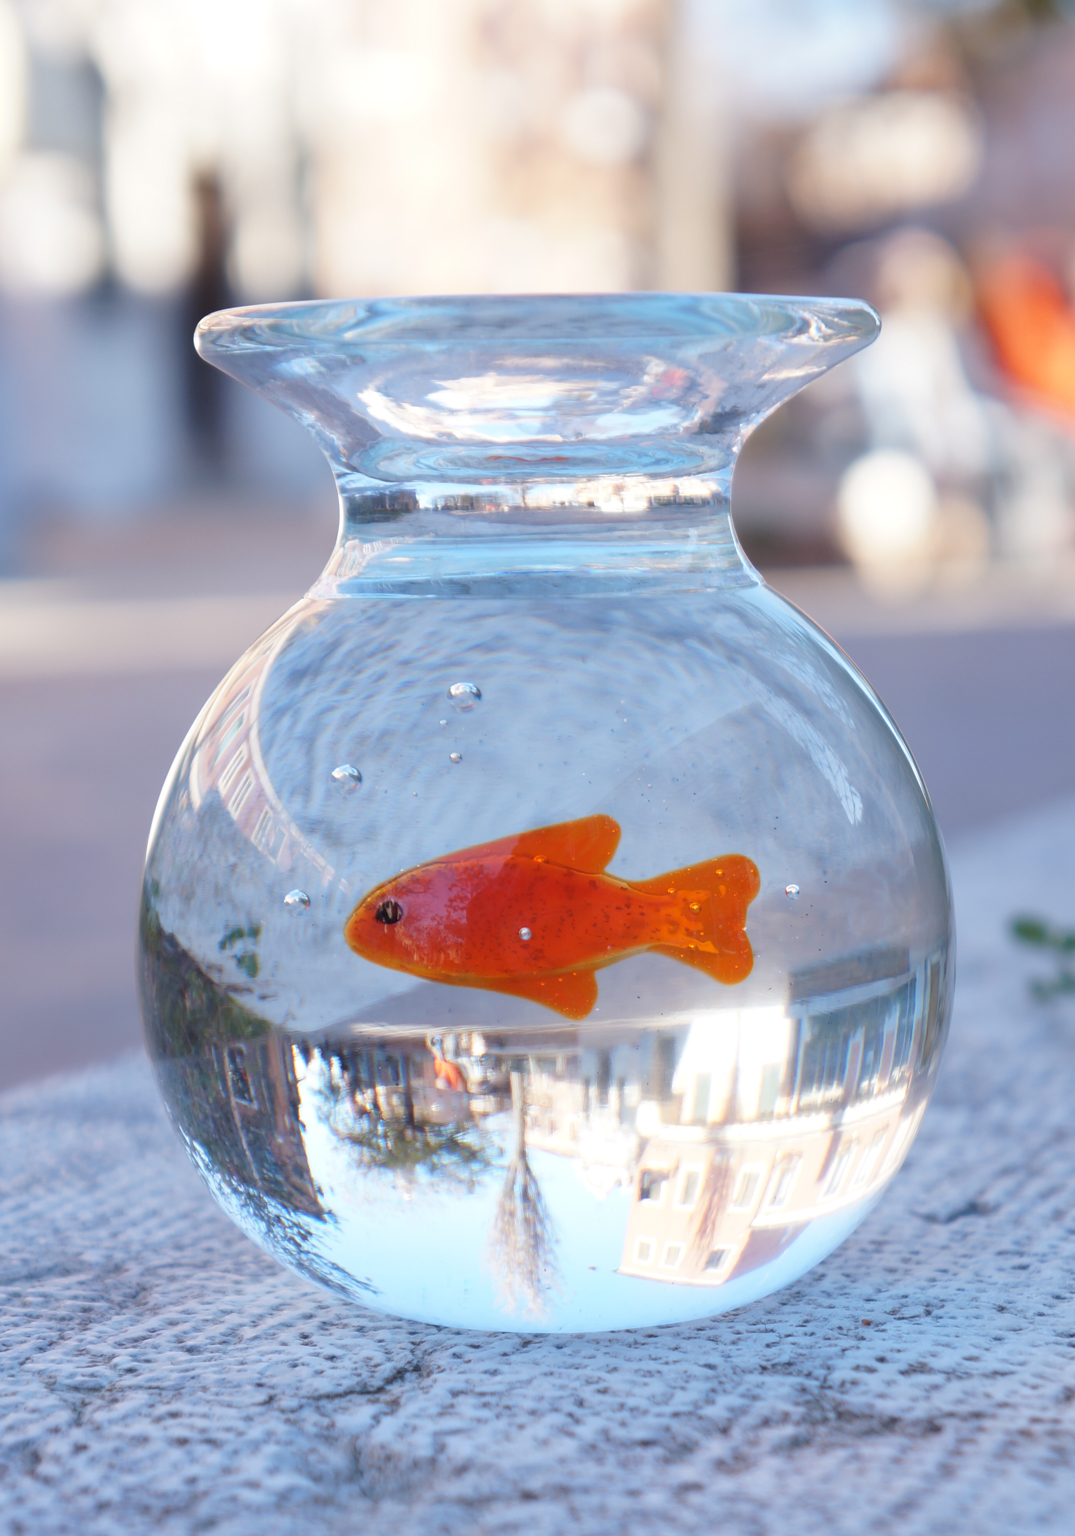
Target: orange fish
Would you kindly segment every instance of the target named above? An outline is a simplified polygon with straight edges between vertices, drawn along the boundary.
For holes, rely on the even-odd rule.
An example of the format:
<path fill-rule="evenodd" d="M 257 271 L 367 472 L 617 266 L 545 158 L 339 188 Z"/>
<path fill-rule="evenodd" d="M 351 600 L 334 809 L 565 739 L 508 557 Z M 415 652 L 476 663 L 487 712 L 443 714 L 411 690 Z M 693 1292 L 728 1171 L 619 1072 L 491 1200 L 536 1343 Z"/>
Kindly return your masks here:
<path fill-rule="evenodd" d="M 759 891 L 759 873 L 752 861 L 738 853 L 692 865 L 643 882 L 629 882 L 604 873 L 619 844 L 621 828 L 610 816 L 596 815 L 470 847 L 410 869 L 374 888 L 361 899 L 344 927 L 346 941 L 355 952 L 374 963 L 440 983 L 484 989 L 534 1000 L 569 1018 L 584 1019 L 597 1002 L 596 970 L 645 951 L 660 953 L 697 968 L 725 985 L 742 981 L 753 968 L 753 952 L 745 931 L 746 908 Z"/>

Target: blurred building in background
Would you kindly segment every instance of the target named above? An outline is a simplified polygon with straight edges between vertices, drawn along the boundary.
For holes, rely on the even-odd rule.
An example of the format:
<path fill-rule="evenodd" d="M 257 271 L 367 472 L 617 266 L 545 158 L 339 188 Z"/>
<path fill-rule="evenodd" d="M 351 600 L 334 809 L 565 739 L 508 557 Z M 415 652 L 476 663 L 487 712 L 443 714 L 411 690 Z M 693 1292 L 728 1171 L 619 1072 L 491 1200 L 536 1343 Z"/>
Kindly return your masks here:
<path fill-rule="evenodd" d="M 753 551 L 774 560 L 851 558 L 882 580 L 971 571 L 992 557 L 1047 559 L 1072 545 L 1075 396 L 1075 169 L 1067 150 L 1075 129 L 1075 18 L 1053 0 L 212 0 L 0 0 L 0 559 L 17 570 L 28 532 L 44 518 L 105 519 L 241 497 L 300 502 L 324 479 L 318 453 L 298 428 L 199 363 L 188 341 L 197 318 L 217 306 L 301 297 L 429 292 L 661 289 L 849 293 L 876 302 L 887 320 L 882 342 L 856 364 L 810 390 L 757 435 L 741 473 L 739 523 Z"/>

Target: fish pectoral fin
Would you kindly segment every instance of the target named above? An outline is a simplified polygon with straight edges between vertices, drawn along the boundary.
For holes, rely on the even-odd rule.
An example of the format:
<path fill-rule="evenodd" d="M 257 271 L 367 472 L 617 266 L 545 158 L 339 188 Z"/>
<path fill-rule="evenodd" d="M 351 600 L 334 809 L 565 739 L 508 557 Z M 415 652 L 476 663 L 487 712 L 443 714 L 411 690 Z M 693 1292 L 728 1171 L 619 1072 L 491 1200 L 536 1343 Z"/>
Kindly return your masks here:
<path fill-rule="evenodd" d="M 610 816 L 599 814 L 522 833 L 515 842 L 512 852 L 514 856 L 536 858 L 584 873 L 601 873 L 615 854 L 621 835 L 619 824 Z"/>
<path fill-rule="evenodd" d="M 750 973 L 753 967 L 753 950 L 745 932 L 726 940 L 727 947 L 716 953 L 707 950 L 658 945 L 651 946 L 651 952 L 661 954 L 702 971 L 721 984 L 732 985 L 744 980 Z"/>
<path fill-rule="evenodd" d="M 525 976 L 482 983 L 487 989 L 531 1000 L 551 1009 L 570 1019 L 579 1020 L 587 1016 L 596 1004 L 598 993 L 597 983 L 592 970 L 566 972 L 544 977 Z"/>

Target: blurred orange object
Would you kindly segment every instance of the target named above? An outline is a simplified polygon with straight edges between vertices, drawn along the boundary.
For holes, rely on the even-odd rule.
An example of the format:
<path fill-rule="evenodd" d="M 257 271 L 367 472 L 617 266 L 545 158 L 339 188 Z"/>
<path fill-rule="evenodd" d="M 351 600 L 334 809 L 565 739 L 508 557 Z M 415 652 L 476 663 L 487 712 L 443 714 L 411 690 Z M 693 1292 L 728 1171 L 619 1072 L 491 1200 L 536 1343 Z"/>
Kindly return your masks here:
<path fill-rule="evenodd" d="M 1058 279 L 1044 263 L 1027 255 L 1010 255 L 996 262 L 978 276 L 978 299 L 981 315 L 1001 366 L 1011 379 L 1066 413 L 1075 414 L 1075 314 Z"/>

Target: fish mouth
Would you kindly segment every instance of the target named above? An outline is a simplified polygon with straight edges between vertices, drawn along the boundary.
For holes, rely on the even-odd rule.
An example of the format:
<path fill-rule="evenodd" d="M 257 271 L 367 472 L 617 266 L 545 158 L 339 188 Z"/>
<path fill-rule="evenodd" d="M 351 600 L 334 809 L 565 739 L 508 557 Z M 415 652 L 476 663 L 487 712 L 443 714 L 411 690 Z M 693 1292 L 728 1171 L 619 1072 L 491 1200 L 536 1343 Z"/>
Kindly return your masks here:
<path fill-rule="evenodd" d="M 385 898 L 378 905 L 374 913 L 375 921 L 385 925 L 394 925 L 401 921 L 404 915 L 404 910 L 400 903 L 393 898 Z"/>

